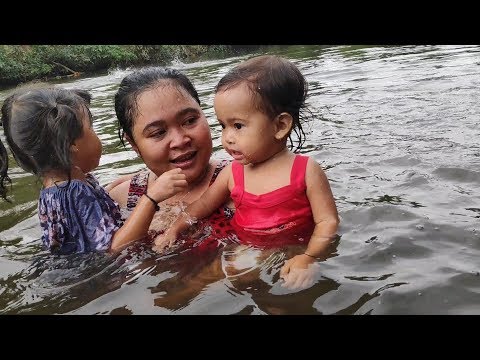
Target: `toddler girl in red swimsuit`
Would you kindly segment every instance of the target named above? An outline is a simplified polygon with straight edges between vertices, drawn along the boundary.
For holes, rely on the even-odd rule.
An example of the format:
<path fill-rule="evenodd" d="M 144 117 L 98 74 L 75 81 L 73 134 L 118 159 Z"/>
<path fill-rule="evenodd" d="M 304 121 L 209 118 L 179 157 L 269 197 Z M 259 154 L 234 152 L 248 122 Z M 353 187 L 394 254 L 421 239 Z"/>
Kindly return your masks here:
<path fill-rule="evenodd" d="M 163 236 L 155 240 L 155 250 L 160 251 L 174 244 L 180 233 L 192 225 L 192 220 L 202 219 L 219 207 L 231 196 L 236 209 L 232 222 L 240 242 L 261 247 L 308 243 L 305 252 L 286 261 L 281 270 L 282 278 L 295 269 L 304 269 L 326 250 L 337 232 L 339 220 L 335 203 L 326 175 L 319 164 L 312 158 L 295 154 L 288 148 L 293 148 L 292 132 L 296 135 L 297 145 L 294 151 L 300 150 L 305 140 L 302 124 L 308 87 L 305 78 L 294 64 L 281 57 L 266 55 L 252 58 L 235 67 L 222 78 L 216 88 L 214 102 L 215 113 L 222 128 L 222 145 L 235 160 L 221 171 L 216 180 L 200 199 L 191 204 Z"/>

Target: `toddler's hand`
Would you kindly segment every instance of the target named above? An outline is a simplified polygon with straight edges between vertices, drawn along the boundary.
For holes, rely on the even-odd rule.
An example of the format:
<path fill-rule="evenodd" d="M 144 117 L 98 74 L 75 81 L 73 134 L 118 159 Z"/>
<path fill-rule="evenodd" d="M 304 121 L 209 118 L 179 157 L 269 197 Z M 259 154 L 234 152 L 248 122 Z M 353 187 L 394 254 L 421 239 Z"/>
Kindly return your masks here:
<path fill-rule="evenodd" d="M 294 257 L 286 261 L 284 265 L 280 271 L 280 277 L 285 280 L 282 286 L 286 287 L 290 289 L 305 289 L 312 286 L 315 282 L 315 259 L 306 255 L 302 254 Z"/>
<path fill-rule="evenodd" d="M 148 195 L 159 202 L 160 202 L 168 198 L 185 189 L 188 184 L 186 180 L 186 174 L 181 173 L 181 169 L 177 168 L 165 172 L 159 177 L 155 181 L 148 189 Z"/>
<path fill-rule="evenodd" d="M 157 237 L 154 241 L 154 245 L 151 249 L 158 253 L 162 253 L 170 247 L 173 246 L 177 238 L 176 234 L 170 231 L 168 231 L 163 234 Z"/>

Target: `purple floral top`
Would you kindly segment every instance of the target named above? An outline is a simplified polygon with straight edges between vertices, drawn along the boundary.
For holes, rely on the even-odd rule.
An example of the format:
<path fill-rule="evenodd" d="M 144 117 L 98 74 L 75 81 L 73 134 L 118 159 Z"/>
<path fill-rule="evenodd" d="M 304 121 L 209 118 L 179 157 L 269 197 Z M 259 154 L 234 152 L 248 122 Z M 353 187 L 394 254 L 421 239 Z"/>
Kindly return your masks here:
<path fill-rule="evenodd" d="M 43 231 L 42 236 L 42 241 L 45 247 L 53 253 L 59 254 L 84 253 L 94 251 L 102 251 L 109 250 L 114 233 L 119 229 L 122 224 L 120 212 L 118 205 L 99 184 L 97 179 L 91 174 L 87 174 L 87 183 L 74 179 L 68 184 L 67 182 L 41 190 L 38 205 L 40 224 Z"/>

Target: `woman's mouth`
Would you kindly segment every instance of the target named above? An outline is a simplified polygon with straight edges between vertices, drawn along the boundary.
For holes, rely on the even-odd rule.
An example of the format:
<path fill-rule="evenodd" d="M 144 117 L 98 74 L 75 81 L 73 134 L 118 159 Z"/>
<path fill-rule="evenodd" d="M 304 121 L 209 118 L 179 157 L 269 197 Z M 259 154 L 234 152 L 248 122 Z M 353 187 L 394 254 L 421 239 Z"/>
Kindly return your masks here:
<path fill-rule="evenodd" d="M 197 155 L 197 151 L 191 151 L 176 157 L 170 161 L 174 166 L 183 169 L 185 169 L 189 167 L 193 164 L 195 160 L 195 156 Z"/>

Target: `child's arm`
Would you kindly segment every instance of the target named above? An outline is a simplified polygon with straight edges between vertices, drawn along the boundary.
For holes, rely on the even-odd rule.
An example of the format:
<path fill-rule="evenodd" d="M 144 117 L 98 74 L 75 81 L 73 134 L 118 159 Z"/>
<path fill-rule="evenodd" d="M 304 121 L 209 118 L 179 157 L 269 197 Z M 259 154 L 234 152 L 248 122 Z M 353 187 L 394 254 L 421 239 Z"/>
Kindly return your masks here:
<path fill-rule="evenodd" d="M 294 269 L 301 268 L 306 268 L 320 255 L 326 250 L 336 234 L 338 229 L 339 220 L 335 202 L 327 177 L 319 164 L 310 157 L 307 165 L 306 174 L 306 184 L 307 188 L 306 192 L 312 210 L 315 227 L 307 248 L 303 254 L 298 255 L 287 261 L 281 270 L 281 276 L 283 277 Z"/>
<path fill-rule="evenodd" d="M 229 164 L 219 173 L 215 181 L 200 198 L 189 205 L 180 215 L 164 234 L 164 236 L 158 237 L 155 241 L 154 250 L 160 252 L 174 243 L 178 236 L 190 226 L 191 226 L 192 220 L 194 221 L 202 219 L 208 216 L 226 202 L 230 194 L 229 185 L 231 170 L 231 164 Z"/>
<path fill-rule="evenodd" d="M 153 218 L 156 208 L 154 203 L 147 196 L 143 195 L 139 200 L 132 213 L 123 226 L 114 234 L 111 245 L 111 251 L 118 251 L 131 242 L 142 238 L 146 236 L 151 222 Z M 147 193 L 157 204 L 186 188 L 187 182 L 185 179 L 185 174 L 181 173 L 181 169 L 177 168 L 166 172 L 156 179 L 154 183 L 149 187 Z"/>

